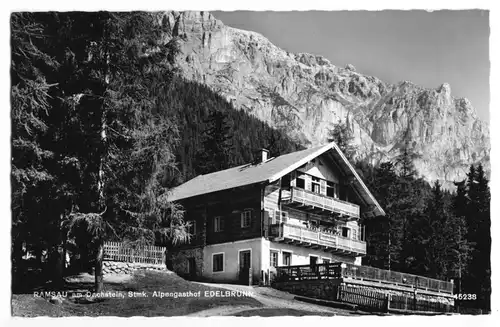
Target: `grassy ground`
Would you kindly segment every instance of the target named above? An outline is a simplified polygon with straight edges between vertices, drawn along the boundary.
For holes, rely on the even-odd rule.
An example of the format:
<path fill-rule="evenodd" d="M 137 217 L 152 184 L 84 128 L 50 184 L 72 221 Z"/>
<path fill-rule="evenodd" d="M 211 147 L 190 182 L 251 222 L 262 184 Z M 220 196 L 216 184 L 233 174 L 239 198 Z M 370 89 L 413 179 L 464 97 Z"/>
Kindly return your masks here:
<path fill-rule="evenodd" d="M 223 289 L 189 282 L 175 275 L 162 272 L 147 271 L 141 274 L 137 274 L 129 280 L 122 280 L 108 281 L 105 286 L 105 291 L 129 292 L 145 292 L 148 297 L 105 298 L 99 301 L 86 304 L 82 303 L 75 303 L 74 299 L 65 298 L 61 304 L 56 305 L 43 298 L 35 297 L 31 294 L 14 294 L 12 298 L 12 315 L 25 317 L 48 316 L 56 317 L 65 316 L 118 316 L 122 317 L 143 316 L 182 316 L 217 307 L 247 307 L 251 309 L 257 309 L 263 307 L 260 302 L 250 297 L 204 297 L 204 291 L 226 291 Z M 83 291 L 92 289 L 92 278 L 72 278 L 66 285 L 66 290 L 74 290 Z M 162 292 L 196 292 L 201 291 L 201 297 L 167 297 L 161 298 L 152 296 L 153 291 Z"/>

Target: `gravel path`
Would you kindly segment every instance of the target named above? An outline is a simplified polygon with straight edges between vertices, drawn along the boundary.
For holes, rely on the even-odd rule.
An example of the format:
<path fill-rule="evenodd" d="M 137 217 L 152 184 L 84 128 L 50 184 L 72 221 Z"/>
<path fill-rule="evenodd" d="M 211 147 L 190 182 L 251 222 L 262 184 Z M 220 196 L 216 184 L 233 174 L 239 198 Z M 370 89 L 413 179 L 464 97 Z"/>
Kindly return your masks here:
<path fill-rule="evenodd" d="M 299 312 L 305 315 L 325 315 L 329 316 L 338 315 L 347 315 L 351 316 L 353 312 L 346 310 L 333 308 L 307 303 L 295 300 L 293 294 L 284 292 L 268 287 L 246 286 L 242 285 L 224 284 L 198 283 L 200 284 L 225 289 L 232 291 L 253 292 L 253 298 L 261 303 L 264 307 L 258 308 L 247 306 L 236 307 L 232 306 L 212 308 L 191 314 L 190 316 L 196 316 L 200 317 L 211 316 L 226 316 L 250 313 L 255 311 L 255 315 L 260 315 L 257 313 L 272 309 L 279 315 L 289 315 L 291 311 L 295 316 Z"/>

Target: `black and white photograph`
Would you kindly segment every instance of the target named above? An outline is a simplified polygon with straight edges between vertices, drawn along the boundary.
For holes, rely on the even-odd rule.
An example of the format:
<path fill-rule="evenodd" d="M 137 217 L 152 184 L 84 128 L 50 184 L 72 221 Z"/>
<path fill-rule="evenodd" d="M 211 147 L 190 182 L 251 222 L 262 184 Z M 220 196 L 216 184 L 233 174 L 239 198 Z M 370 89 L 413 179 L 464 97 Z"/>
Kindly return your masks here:
<path fill-rule="evenodd" d="M 163 10 L 139 8 L 135 10 L 64 10 L 29 11 L 29 7 L 9 12 L 9 65 L 10 133 L 10 232 L 11 317 L 238 317 L 315 317 L 408 316 L 489 316 L 492 312 L 492 238 L 490 212 L 492 166 L 490 156 L 490 9 L 471 6 L 467 9 L 291 10 L 252 10 L 251 3 L 239 10 L 173 10 L 166 1 Z"/>

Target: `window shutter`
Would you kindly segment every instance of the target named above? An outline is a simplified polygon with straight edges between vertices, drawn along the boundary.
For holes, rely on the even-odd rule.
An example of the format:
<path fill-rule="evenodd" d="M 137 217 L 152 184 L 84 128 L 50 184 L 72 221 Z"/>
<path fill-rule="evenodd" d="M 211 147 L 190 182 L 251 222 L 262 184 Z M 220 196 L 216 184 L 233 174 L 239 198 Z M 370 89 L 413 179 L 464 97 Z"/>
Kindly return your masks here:
<path fill-rule="evenodd" d="M 307 175 L 305 175 L 305 189 L 309 191 L 313 190 L 312 189 L 311 184 L 311 176 Z"/>
<path fill-rule="evenodd" d="M 321 180 L 320 183 L 320 194 L 325 195 L 326 195 L 326 182 L 325 180 Z"/>
<path fill-rule="evenodd" d="M 276 223 L 275 212 L 274 210 L 269 210 L 271 211 L 266 211 L 267 216 L 267 220 L 270 226 L 271 225 Z"/>
<path fill-rule="evenodd" d="M 223 217 L 219 217 L 220 231 L 223 231 L 224 229 L 224 221 Z"/>
<path fill-rule="evenodd" d="M 288 212 L 281 211 L 282 221 L 282 222 L 286 223 L 288 220 Z"/>

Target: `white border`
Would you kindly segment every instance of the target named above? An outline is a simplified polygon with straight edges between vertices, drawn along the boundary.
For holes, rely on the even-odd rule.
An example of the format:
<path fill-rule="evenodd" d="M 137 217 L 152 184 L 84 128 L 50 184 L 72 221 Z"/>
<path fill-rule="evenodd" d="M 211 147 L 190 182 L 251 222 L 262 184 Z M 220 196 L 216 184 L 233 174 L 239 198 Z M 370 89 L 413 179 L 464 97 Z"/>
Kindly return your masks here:
<path fill-rule="evenodd" d="M 101 1 L 89 0 L 82 2 L 24 0 L 26 1 L 2 2 L 4 18 L 2 31 L 3 43 L 8 47 L 10 40 L 8 25 L 10 11 L 22 10 L 37 11 L 58 10 L 62 11 L 75 10 L 163 10 L 167 9 L 180 10 L 209 10 L 220 9 L 228 11 L 233 10 L 342 10 L 422 9 L 427 10 L 452 9 L 497 9 L 494 2 L 489 0 L 463 1 L 423 0 L 411 2 L 404 2 L 392 0 L 335 2 L 326 0 L 292 1 L 282 1 L 254 0 L 250 3 L 225 0 L 213 0 L 209 2 L 197 0 L 191 0 L 179 2 L 171 2 L 144 0 L 140 2 L 109 2 L 105 4 Z M 495 305 L 498 292 L 495 276 L 499 270 L 495 263 L 498 242 L 492 241 L 492 302 L 493 316 L 472 316 L 432 317 L 414 316 L 392 317 L 360 316 L 353 319 L 349 317 L 286 317 L 266 318 L 252 317 L 243 319 L 227 317 L 193 318 L 179 317 L 157 318 L 137 318 L 120 319 L 120 324 L 134 327 L 139 323 L 166 322 L 170 324 L 199 323 L 219 324 L 223 326 L 232 326 L 236 323 L 245 326 L 254 326 L 258 324 L 273 326 L 277 323 L 294 325 L 300 319 L 300 324 L 329 323 L 335 319 L 335 323 L 357 326 L 373 325 L 378 326 L 399 326 L 403 324 L 411 326 L 420 326 L 424 324 L 454 324 L 458 326 L 469 326 L 473 324 L 480 326 L 493 326 L 499 308 Z M 500 10 L 491 10 L 490 15 L 491 37 L 490 41 L 491 79 L 490 89 L 495 90 L 498 74 L 498 66 L 497 61 L 500 56 L 497 50 L 500 20 Z M 76 326 L 86 326 L 90 323 L 107 326 L 117 318 L 103 317 L 96 318 L 86 317 L 53 319 L 41 317 L 35 318 L 37 323 L 43 324 L 48 322 L 53 326 L 67 326 L 68 321 Z M 4 275 L 3 290 L 3 323 L 30 326 L 34 320 L 18 318 L 14 319 L 10 318 L 10 269 L 2 269 Z M 1 199 L 5 217 L 10 217 L 10 179 L 7 173 L 10 169 L 10 161 L 1 160 L 4 173 L 2 174 L 4 195 Z M 10 267 L 10 219 L 3 219 L 1 229 L 4 234 L 2 250 L 4 260 Z M 10 119 L 8 110 L 2 110 L 4 127 L 0 131 L 3 135 L 2 153 L 10 153 Z M 6 108 L 10 107 L 8 88 L 10 87 L 9 58 L 3 58 L 4 66 L 3 81 L 4 79 L 3 97 Z M 492 199 L 492 217 L 496 217 L 500 212 L 495 196 L 498 190 L 497 175 L 494 167 L 491 181 Z M 496 141 L 500 128 L 491 128 L 491 160 L 492 168 L 499 161 Z M 490 108 L 500 108 L 499 93 L 491 92 Z M 495 126 L 499 116 L 498 110 L 490 110 L 490 128 Z M 499 223 L 492 219 L 492 235 L 496 235 L 494 231 Z M 1 55 L 7 57 L 11 55 L 5 50 Z"/>

